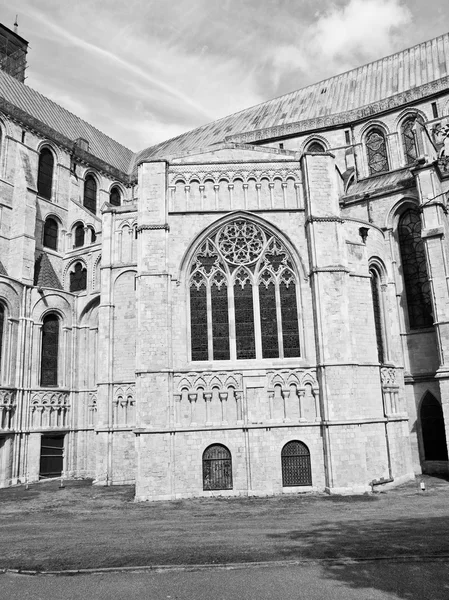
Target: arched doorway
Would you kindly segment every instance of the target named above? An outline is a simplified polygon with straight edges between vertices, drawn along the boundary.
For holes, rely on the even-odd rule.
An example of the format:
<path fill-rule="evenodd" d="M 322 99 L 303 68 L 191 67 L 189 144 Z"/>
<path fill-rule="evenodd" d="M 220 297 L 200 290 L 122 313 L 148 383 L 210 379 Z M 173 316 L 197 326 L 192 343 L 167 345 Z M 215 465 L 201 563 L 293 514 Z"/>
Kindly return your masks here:
<path fill-rule="evenodd" d="M 422 401 L 420 413 L 421 425 L 425 460 L 430 461 L 448 461 L 448 456 L 444 420 L 442 408 L 439 402 L 431 393 L 427 393 Z"/>
<path fill-rule="evenodd" d="M 215 444 L 208 447 L 203 454 L 203 490 L 223 490 L 232 489 L 232 461 L 230 451 L 224 446 L 220 444 Z"/>

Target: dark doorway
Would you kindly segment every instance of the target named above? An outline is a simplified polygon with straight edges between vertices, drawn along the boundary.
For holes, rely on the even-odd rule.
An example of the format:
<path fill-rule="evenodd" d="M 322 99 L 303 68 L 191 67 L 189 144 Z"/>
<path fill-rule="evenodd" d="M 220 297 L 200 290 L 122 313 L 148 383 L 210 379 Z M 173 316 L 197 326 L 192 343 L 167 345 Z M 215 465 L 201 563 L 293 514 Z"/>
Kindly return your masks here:
<path fill-rule="evenodd" d="M 40 471 L 39 476 L 43 478 L 59 477 L 62 475 L 63 467 L 64 443 L 64 435 L 55 435 L 51 436 L 47 435 L 42 435 L 41 442 Z"/>
<path fill-rule="evenodd" d="M 442 408 L 439 402 L 431 393 L 427 393 L 422 402 L 420 414 L 421 418 L 421 423 L 425 460 L 432 461 L 448 461 L 448 456 L 444 420 Z"/>

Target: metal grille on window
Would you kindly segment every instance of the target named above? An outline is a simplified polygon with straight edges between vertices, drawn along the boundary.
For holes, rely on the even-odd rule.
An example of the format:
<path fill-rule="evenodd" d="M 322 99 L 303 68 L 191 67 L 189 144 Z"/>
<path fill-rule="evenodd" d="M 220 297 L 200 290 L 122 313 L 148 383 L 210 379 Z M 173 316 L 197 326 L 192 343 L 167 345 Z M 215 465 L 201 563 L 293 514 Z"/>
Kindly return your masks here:
<path fill-rule="evenodd" d="M 281 453 L 282 473 L 282 483 L 283 487 L 303 486 L 308 486 L 312 485 L 311 467 L 310 458 L 310 453 L 307 447 L 303 442 L 297 441 L 291 441 L 284 446 Z"/>
<path fill-rule="evenodd" d="M 407 165 L 413 164 L 416 160 L 418 156 L 418 152 L 417 141 L 415 136 L 414 127 L 416 119 L 415 117 L 411 117 L 406 119 L 402 124 L 402 136 L 404 148 L 405 159 Z"/>
<path fill-rule="evenodd" d="M 57 316 L 52 314 L 45 317 L 43 322 L 42 333 L 41 371 L 41 386 L 45 387 L 50 386 L 56 386 L 58 383 L 58 363 L 59 341 L 59 321 Z"/>
<path fill-rule="evenodd" d="M 409 209 L 403 213 L 399 222 L 398 231 L 403 277 L 405 288 L 410 328 L 423 328 L 433 326 L 433 321 L 430 286 L 428 278 L 425 250 L 421 235 L 421 223 L 420 216 L 416 210 Z"/>
<path fill-rule="evenodd" d="M 74 292 L 86 290 L 87 286 L 87 269 L 83 267 L 82 263 L 76 263 L 74 271 L 70 273 L 70 291 Z"/>
<path fill-rule="evenodd" d="M 380 289 L 380 279 L 377 270 L 373 268 L 374 269 L 370 269 L 371 281 L 371 287 L 373 306 L 376 337 L 378 355 L 378 359 L 381 364 L 384 363 L 385 356 L 384 355 L 383 332 Z"/>
<path fill-rule="evenodd" d="M 375 175 L 389 171 L 389 167 L 386 140 L 382 131 L 378 129 L 373 129 L 366 135 L 366 144 L 368 159 L 368 163 L 370 175 Z"/>
<path fill-rule="evenodd" d="M 83 204 L 85 208 L 94 214 L 96 213 L 96 206 L 97 186 L 96 182 L 93 176 L 87 174 L 84 184 L 84 193 Z"/>
<path fill-rule="evenodd" d="M 232 489 L 233 485 L 232 480 L 232 463 L 231 454 L 225 446 L 219 444 L 215 444 L 208 447 L 203 454 L 203 490 L 227 490 Z"/>
<path fill-rule="evenodd" d="M 47 218 L 45 222 L 44 229 L 44 233 L 43 244 L 44 246 L 53 250 L 57 250 L 58 232 L 58 225 L 56 221 L 52 218 Z"/>
<path fill-rule="evenodd" d="M 38 167 L 38 194 L 44 198 L 51 199 L 52 191 L 52 184 L 54 163 L 54 159 L 51 151 L 44 147 L 40 153 Z"/>
<path fill-rule="evenodd" d="M 289 253 L 280 240 L 263 227 L 245 219 L 236 219 L 215 231 L 195 252 L 190 271 L 190 304 L 191 350 L 192 360 L 213 360 L 300 357 L 300 343 L 298 309 L 298 282 Z"/>

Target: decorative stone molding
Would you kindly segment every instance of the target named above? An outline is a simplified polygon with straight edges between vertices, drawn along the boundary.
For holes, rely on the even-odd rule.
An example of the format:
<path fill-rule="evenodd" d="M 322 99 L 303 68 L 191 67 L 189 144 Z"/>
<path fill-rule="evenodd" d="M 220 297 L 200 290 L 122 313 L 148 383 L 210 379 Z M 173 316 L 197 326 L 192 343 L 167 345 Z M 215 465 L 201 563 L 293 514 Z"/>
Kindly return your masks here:
<path fill-rule="evenodd" d="M 93 391 L 88 393 L 88 427 L 95 427 L 97 422 L 97 391 Z"/>
<path fill-rule="evenodd" d="M 63 391 L 43 390 L 41 391 L 32 392 L 30 407 L 30 426 L 32 429 L 53 428 L 65 428 L 69 426 L 68 417 L 70 407 L 69 402 L 69 392 Z"/>
<path fill-rule="evenodd" d="M 299 421 L 306 421 L 305 410 L 306 404 L 313 405 L 314 411 L 314 420 L 317 421 L 321 420 L 320 411 L 319 387 L 315 369 L 281 369 L 267 372 L 267 388 L 269 401 L 270 415 L 275 415 L 275 403 L 280 401 L 283 405 L 284 420 L 290 420 L 289 415 L 292 405 L 297 404 L 299 409 Z"/>
<path fill-rule="evenodd" d="M 305 224 L 313 223 L 314 222 L 335 222 L 343 224 L 345 221 L 344 219 L 338 216 L 326 216 L 322 217 L 314 216 L 310 216 L 306 219 Z"/>
<path fill-rule="evenodd" d="M 397 373 L 394 367 L 382 366 L 380 371 L 384 409 L 384 412 L 387 417 L 401 412 L 399 404 L 399 384 L 397 381 Z"/>
<path fill-rule="evenodd" d="M 163 224 L 144 224 L 140 225 L 136 228 L 138 233 L 145 230 L 165 230 L 169 231 L 170 229 L 169 225 L 170 224 L 167 223 Z"/>
<path fill-rule="evenodd" d="M 115 385 L 113 395 L 113 426 L 118 427 L 122 426 L 127 427 L 135 426 L 136 419 L 135 408 L 135 384 L 126 384 L 124 385 Z"/>
<path fill-rule="evenodd" d="M 287 166 L 276 163 L 263 163 L 263 168 L 256 169 L 254 164 L 228 163 L 220 165 L 220 168 L 213 164 L 171 166 L 169 170 L 169 184 L 171 187 L 177 184 L 185 185 L 192 181 L 204 185 L 208 180 L 215 185 L 225 182 L 226 186 L 235 185 L 236 181 L 241 181 L 246 186 L 250 180 L 255 180 L 259 185 L 263 179 L 273 184 L 277 180 L 284 182 L 288 179 L 293 179 L 297 184 L 300 180 L 300 174 L 298 168 L 298 163 L 293 162 Z"/>
<path fill-rule="evenodd" d="M 1 389 L 0 392 L 0 430 L 4 431 L 8 431 L 13 429 L 13 419 L 16 406 L 15 403 L 15 397 L 16 393 L 15 390 Z"/>

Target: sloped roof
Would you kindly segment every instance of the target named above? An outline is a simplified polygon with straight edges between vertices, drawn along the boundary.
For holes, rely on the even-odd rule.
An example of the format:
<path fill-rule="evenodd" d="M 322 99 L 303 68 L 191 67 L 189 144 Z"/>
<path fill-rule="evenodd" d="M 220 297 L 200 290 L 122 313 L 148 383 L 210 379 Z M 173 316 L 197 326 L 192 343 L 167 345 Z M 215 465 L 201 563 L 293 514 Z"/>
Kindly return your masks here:
<path fill-rule="evenodd" d="M 89 142 L 89 152 L 101 160 L 127 174 L 134 152 L 120 144 L 88 123 L 28 86 L 20 82 L 0 69 L 0 98 L 21 110 L 74 142 L 79 138 L 83 138 Z"/>
<path fill-rule="evenodd" d="M 429 83 L 446 77 L 445 88 L 449 82 L 449 33 L 400 52 L 360 67 L 223 118 L 144 150 L 136 155 L 136 164 L 147 159 L 165 157 L 198 148 L 204 148 L 226 138 L 235 141 L 247 141 L 287 135 L 290 131 L 281 128 L 292 124 L 310 121 L 310 129 L 317 128 L 320 118 L 324 125 L 328 116 L 342 114 L 375 104 L 384 99 L 403 94 L 417 88 L 416 96 L 421 97 L 431 94 L 435 89 L 427 89 Z M 239 138 L 239 133 L 261 131 L 259 136 L 250 136 L 246 139 Z M 417 98 L 408 94 L 403 98 L 398 98 L 398 103 L 403 104 Z M 269 128 L 277 128 L 277 132 L 270 132 Z M 372 112 L 376 112 L 376 106 Z"/>
<path fill-rule="evenodd" d="M 60 281 L 46 253 L 42 252 L 36 259 L 35 263 L 34 280 L 34 285 L 38 287 L 44 288 L 63 289 Z"/>
<path fill-rule="evenodd" d="M 0 260 L 0 275 L 6 275 L 7 277 L 7 272 L 2 262 Z"/>

